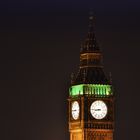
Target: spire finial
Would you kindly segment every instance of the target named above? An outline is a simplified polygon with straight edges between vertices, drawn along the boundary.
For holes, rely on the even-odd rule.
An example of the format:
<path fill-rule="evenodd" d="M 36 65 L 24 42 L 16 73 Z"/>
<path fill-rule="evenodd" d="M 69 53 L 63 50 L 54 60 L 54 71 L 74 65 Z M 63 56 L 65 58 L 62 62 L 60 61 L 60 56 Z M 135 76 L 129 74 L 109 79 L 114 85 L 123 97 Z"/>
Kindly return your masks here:
<path fill-rule="evenodd" d="M 94 19 L 94 13 L 92 9 L 89 13 L 89 18 L 90 24 L 89 22 L 89 27 L 93 27 Z"/>
<path fill-rule="evenodd" d="M 95 33 L 94 28 L 94 19 L 95 19 L 93 15 L 93 14 L 92 10 L 89 14 L 89 24 L 88 33 L 86 38 L 83 44 L 82 45 L 81 49 L 81 53 L 92 52 L 97 52 L 98 51 L 99 53 L 100 49 L 96 41 Z"/>
<path fill-rule="evenodd" d="M 91 9 L 89 13 L 89 19 L 93 19 L 94 15 L 94 13 L 92 9 Z"/>

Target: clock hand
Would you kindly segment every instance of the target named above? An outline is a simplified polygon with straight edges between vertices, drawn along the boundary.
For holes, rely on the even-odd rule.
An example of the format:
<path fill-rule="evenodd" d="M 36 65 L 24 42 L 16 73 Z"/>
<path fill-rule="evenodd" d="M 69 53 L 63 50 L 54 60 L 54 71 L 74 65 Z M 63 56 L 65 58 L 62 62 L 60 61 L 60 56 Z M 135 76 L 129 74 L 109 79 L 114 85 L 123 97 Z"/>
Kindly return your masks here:
<path fill-rule="evenodd" d="M 91 109 L 97 111 L 101 111 L 101 109 Z"/>
<path fill-rule="evenodd" d="M 100 111 L 102 109 L 96 109 L 96 111 Z"/>

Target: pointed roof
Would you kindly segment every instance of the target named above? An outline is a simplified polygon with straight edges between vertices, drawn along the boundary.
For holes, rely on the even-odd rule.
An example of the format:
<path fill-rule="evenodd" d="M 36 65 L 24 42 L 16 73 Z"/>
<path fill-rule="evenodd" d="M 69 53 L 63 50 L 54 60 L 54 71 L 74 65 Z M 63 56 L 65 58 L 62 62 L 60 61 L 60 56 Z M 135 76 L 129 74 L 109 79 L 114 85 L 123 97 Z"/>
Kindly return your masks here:
<path fill-rule="evenodd" d="M 97 43 L 94 29 L 94 18 L 92 14 L 90 17 L 89 15 L 89 27 L 87 36 L 84 42 L 81 47 L 81 53 L 94 52 L 99 52 L 100 50 L 100 49 Z"/>
<path fill-rule="evenodd" d="M 73 77 L 72 82 L 73 85 L 82 84 L 109 84 L 110 82 L 106 76 L 103 69 L 102 60 L 102 54 L 99 47 L 97 42 L 96 39 L 94 29 L 94 18 L 95 17 L 91 16 L 89 18 L 89 28 L 87 36 L 84 42 L 81 47 L 80 56 L 80 65 L 78 73 Z"/>

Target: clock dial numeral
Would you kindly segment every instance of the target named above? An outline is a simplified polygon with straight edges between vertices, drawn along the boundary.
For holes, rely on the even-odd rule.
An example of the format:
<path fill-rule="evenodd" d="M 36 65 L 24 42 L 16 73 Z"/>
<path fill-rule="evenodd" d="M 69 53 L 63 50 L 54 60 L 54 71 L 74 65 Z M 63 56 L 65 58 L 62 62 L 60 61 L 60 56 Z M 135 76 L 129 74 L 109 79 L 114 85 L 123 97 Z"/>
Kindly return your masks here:
<path fill-rule="evenodd" d="M 103 119 L 107 114 L 107 108 L 106 104 L 102 101 L 100 100 L 96 100 L 98 101 L 93 102 L 90 107 L 90 111 L 92 116 L 96 119 Z"/>

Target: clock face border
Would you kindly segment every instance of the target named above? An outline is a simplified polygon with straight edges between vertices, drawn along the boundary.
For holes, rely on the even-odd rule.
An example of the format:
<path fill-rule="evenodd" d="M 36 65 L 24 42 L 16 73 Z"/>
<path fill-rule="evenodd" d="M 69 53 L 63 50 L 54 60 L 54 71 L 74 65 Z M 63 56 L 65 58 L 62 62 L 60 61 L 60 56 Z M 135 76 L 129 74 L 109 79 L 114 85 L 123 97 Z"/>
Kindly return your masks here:
<path fill-rule="evenodd" d="M 91 102 L 89 108 L 89 112 L 92 119 L 100 121 L 98 120 L 105 120 L 107 118 L 108 114 L 108 108 L 109 110 L 107 103 L 103 100 L 97 99 L 92 101 Z M 101 117 L 95 117 L 100 114 L 97 113 L 95 111 L 94 114 L 92 110 L 91 112 L 91 106 L 92 108 L 94 104 L 95 110 L 97 106 L 98 107 L 99 104 L 97 104 L 96 106 L 96 102 L 100 103 L 100 105 L 105 106 L 104 107 L 105 110 L 103 111 L 106 111 L 103 117 L 100 116 Z M 100 111 L 101 109 L 99 105 L 99 107 Z M 95 112 L 96 114 L 94 115 Z M 97 108 L 97 110 L 98 110 L 98 109 Z"/>
<path fill-rule="evenodd" d="M 71 119 L 72 121 L 76 121 L 80 119 L 80 105 L 79 101 L 75 100 L 71 102 L 71 106 L 70 113 Z M 75 119 L 72 112 L 72 110 L 74 110 L 77 109 L 77 110 L 78 115 Z M 73 108 L 73 104 L 76 103 L 78 106 L 75 108 Z"/>

